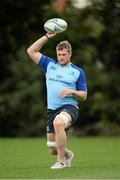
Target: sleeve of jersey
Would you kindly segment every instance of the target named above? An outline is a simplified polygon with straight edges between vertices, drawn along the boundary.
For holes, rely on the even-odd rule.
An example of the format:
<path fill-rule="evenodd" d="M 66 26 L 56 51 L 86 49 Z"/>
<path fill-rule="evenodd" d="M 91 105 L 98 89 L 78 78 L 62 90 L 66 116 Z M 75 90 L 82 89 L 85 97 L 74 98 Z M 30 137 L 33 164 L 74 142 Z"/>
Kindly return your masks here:
<path fill-rule="evenodd" d="M 80 70 L 80 74 L 76 85 L 76 89 L 79 91 L 87 91 L 87 85 L 85 75 L 83 70 L 81 68 Z"/>
<path fill-rule="evenodd" d="M 45 72 L 43 73 L 46 73 L 48 64 L 51 62 L 54 62 L 54 60 L 46 56 L 42 55 L 41 59 L 39 60 L 39 64 L 38 64 L 40 68 Z"/>

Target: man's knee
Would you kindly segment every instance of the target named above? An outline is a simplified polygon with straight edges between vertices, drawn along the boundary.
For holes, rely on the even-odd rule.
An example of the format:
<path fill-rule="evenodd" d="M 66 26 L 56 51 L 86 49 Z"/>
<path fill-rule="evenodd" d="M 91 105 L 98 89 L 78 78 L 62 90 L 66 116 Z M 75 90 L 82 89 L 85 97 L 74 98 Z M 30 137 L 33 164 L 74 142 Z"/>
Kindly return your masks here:
<path fill-rule="evenodd" d="M 65 129 L 70 126 L 70 121 L 72 121 L 68 118 L 69 117 L 61 113 L 57 115 L 53 122 L 54 127 L 64 127 Z"/>
<path fill-rule="evenodd" d="M 60 117 L 58 116 L 57 115 L 53 122 L 54 127 L 64 127 L 64 122 L 60 120 L 62 119 L 58 118 Z"/>

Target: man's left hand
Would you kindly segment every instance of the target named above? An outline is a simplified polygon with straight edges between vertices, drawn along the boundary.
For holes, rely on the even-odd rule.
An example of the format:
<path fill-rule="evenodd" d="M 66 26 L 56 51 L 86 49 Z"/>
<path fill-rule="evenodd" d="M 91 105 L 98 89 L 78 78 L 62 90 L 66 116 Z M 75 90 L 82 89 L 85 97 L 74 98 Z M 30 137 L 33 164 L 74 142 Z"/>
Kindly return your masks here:
<path fill-rule="evenodd" d="M 60 91 L 59 95 L 62 99 L 63 98 L 68 95 L 73 95 L 74 91 L 75 90 L 67 89 L 62 89 L 64 90 Z"/>

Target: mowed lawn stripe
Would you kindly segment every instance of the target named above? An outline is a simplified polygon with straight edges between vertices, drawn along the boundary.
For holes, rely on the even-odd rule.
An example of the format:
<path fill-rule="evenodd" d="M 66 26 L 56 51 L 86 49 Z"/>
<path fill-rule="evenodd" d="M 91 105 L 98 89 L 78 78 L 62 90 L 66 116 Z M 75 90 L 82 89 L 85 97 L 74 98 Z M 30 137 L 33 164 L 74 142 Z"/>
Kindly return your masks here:
<path fill-rule="evenodd" d="M 68 145 L 74 153 L 75 155 L 71 168 L 67 168 L 59 170 L 50 170 L 50 166 L 56 161 L 56 157 L 49 155 L 48 149 L 46 145 L 46 138 L 10 138 L 6 139 L 6 138 L 0 139 L 0 179 L 84 179 L 101 179 L 120 179 L 120 138 L 114 137 L 116 138 L 110 137 L 109 138 L 103 137 L 78 137 L 80 138 L 72 137 L 68 137 Z"/>

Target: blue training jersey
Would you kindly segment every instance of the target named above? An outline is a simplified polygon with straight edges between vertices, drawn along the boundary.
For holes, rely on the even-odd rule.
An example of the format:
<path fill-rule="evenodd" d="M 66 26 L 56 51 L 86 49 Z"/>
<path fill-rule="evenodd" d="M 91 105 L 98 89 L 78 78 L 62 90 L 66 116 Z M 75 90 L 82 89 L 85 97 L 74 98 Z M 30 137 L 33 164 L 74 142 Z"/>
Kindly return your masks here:
<path fill-rule="evenodd" d="M 39 67 L 41 67 L 44 72 L 46 77 L 47 95 L 47 108 L 50 109 L 56 109 L 63 105 L 69 104 L 74 106 L 77 108 L 78 108 L 78 104 L 76 98 L 72 95 L 68 95 L 63 98 L 60 97 L 59 94 L 61 90 L 66 89 L 70 89 L 80 91 L 87 91 L 87 85 L 86 83 L 84 71 L 71 63 L 65 66 L 62 66 L 57 62 L 50 58 L 46 56 L 42 55 L 42 56 L 39 62 Z"/>

